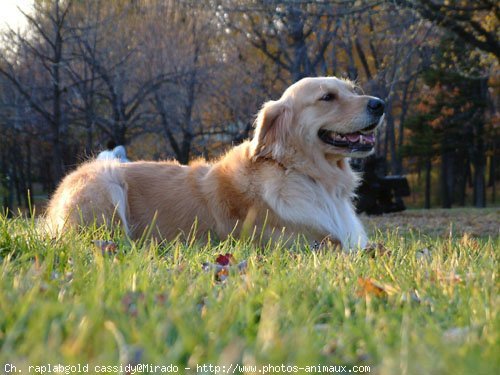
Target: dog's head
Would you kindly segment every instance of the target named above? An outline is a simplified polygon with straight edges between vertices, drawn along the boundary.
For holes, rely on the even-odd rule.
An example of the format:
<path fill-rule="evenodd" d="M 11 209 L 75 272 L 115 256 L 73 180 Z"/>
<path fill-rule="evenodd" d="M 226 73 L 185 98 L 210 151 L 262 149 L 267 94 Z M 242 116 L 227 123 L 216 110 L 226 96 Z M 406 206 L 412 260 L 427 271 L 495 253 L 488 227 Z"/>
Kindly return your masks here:
<path fill-rule="evenodd" d="M 375 97 L 357 94 L 354 83 L 332 77 L 320 77 L 316 78 L 304 78 L 288 88 L 279 100 L 265 103 L 257 117 L 255 135 L 252 141 L 252 155 L 255 159 L 263 157 L 279 160 L 290 152 L 313 156 L 317 160 L 318 155 L 345 157 L 365 157 L 373 152 L 375 141 L 374 131 L 380 124 L 384 116 L 384 101 Z"/>

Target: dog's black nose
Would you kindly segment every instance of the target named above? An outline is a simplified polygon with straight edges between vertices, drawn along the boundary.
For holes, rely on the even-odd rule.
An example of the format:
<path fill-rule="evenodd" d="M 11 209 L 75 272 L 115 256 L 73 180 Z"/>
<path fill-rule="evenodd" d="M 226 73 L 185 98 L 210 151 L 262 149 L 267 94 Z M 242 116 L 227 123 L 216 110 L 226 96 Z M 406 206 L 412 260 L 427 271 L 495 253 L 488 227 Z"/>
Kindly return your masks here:
<path fill-rule="evenodd" d="M 384 113 L 385 105 L 384 101 L 380 99 L 376 98 L 372 98 L 374 99 L 369 99 L 367 106 L 368 112 L 371 114 L 375 115 L 380 116 Z"/>

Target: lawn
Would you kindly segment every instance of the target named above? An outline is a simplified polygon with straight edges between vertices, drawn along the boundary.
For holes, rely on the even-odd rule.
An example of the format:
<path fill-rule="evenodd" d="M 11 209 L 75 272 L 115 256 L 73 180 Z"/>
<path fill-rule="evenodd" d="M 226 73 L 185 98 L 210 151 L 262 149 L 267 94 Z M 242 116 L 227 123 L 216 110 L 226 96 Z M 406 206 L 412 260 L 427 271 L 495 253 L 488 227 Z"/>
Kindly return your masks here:
<path fill-rule="evenodd" d="M 61 370 L 68 371 L 118 373 L 120 364 L 131 373 L 282 373 L 327 373 L 332 370 L 376 374 L 500 374 L 500 332 L 498 282 L 500 209 L 480 210 L 450 210 L 413 211 L 375 218 L 364 218 L 372 240 L 383 245 L 376 253 L 349 255 L 332 251 L 314 252 L 307 248 L 271 246 L 259 249 L 248 242 L 234 240 L 207 246 L 177 241 L 159 246 L 147 241 L 133 243 L 95 228 L 79 234 L 70 234 L 57 241 L 39 236 L 31 220 L 0 218 L 0 373 L 15 370 L 30 374 Z M 242 263 L 216 273 L 214 265 L 202 267 L 205 262 L 215 263 L 218 254 L 233 253 L 234 263 Z M 114 240 L 107 246 L 94 244 L 93 240 Z M 58 364 L 75 367 L 56 368 Z"/>

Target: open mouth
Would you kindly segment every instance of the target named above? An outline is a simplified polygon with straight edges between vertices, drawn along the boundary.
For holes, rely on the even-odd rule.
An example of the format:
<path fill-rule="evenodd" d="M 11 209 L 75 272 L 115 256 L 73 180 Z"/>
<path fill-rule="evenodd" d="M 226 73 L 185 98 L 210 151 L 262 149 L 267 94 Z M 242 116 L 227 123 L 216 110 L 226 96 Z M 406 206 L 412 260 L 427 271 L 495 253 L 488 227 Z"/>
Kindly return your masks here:
<path fill-rule="evenodd" d="M 339 148 L 343 148 L 351 152 L 362 151 L 369 151 L 373 149 L 375 142 L 375 136 L 373 132 L 369 133 L 364 133 L 367 129 L 363 129 L 363 133 L 358 131 L 358 132 L 343 134 L 338 133 L 324 129 L 320 129 L 318 133 L 319 138 L 324 142 L 328 144 Z"/>

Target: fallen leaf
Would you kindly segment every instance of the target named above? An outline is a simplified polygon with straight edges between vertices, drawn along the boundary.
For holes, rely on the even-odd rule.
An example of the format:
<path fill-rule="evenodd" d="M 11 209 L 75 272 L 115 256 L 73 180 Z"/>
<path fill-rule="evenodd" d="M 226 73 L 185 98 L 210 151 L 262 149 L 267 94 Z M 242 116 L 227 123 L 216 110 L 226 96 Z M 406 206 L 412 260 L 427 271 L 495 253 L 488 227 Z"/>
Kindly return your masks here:
<path fill-rule="evenodd" d="M 100 249 L 103 256 L 108 255 L 115 255 L 118 251 L 118 247 L 116 243 L 112 241 L 100 240 L 92 240 L 93 244 L 99 249 Z"/>
<path fill-rule="evenodd" d="M 161 305 L 165 305 L 168 298 L 167 294 L 163 293 L 160 293 L 156 294 L 154 299 L 155 303 L 156 304 Z"/>
<path fill-rule="evenodd" d="M 216 259 L 215 262 L 220 265 L 222 266 L 226 266 L 232 264 L 233 264 L 236 262 L 234 257 L 231 253 L 228 253 L 224 254 L 219 254 Z"/>
<path fill-rule="evenodd" d="M 227 253 L 224 255 L 219 255 L 216 259 L 216 263 L 206 262 L 202 264 L 202 269 L 206 272 L 213 272 L 215 277 L 216 281 L 221 282 L 226 280 L 231 270 L 236 270 L 241 273 L 246 270 L 248 264 L 246 260 L 236 264 L 236 261 L 232 254 Z"/>
<path fill-rule="evenodd" d="M 321 353 L 326 356 L 329 356 L 336 353 L 338 351 L 339 347 L 339 341 L 335 340 L 333 340 L 329 342 L 322 348 Z"/>
<path fill-rule="evenodd" d="M 387 293 L 383 287 L 376 281 L 370 278 L 364 278 L 358 277 L 358 286 L 359 288 L 357 292 L 357 296 L 367 296 L 372 295 L 378 297 L 387 297 Z"/>
<path fill-rule="evenodd" d="M 451 284 L 460 283 L 464 281 L 460 275 L 453 272 L 447 274 L 437 269 L 431 277 L 432 282 L 433 281 L 444 282 L 453 283 Z"/>
<path fill-rule="evenodd" d="M 387 249 L 383 243 L 379 242 L 377 243 L 370 243 L 362 250 L 364 255 L 365 254 L 370 256 L 373 258 L 384 255 L 387 256 L 391 256 L 392 252 L 388 249 Z"/>
<path fill-rule="evenodd" d="M 366 278 L 358 277 L 358 289 L 356 293 L 358 297 L 367 296 L 373 296 L 381 298 L 384 298 L 390 295 L 392 295 L 398 292 L 396 288 L 393 287 L 388 284 L 383 284 L 371 278 Z"/>
<path fill-rule="evenodd" d="M 314 241 L 311 247 L 311 250 L 321 252 L 332 251 L 336 251 L 340 250 L 342 246 L 340 241 L 337 239 L 330 236 L 326 236 L 320 241 Z"/>
<path fill-rule="evenodd" d="M 227 278 L 229 274 L 228 268 L 224 268 L 222 269 L 216 273 L 216 280 L 220 282 L 225 281 Z"/>
<path fill-rule="evenodd" d="M 130 291 L 125 294 L 122 299 L 122 305 L 124 309 L 124 312 L 134 317 L 136 317 L 138 313 L 138 308 L 139 304 L 143 302 L 145 297 L 143 293 L 142 292 L 138 292 Z"/>

